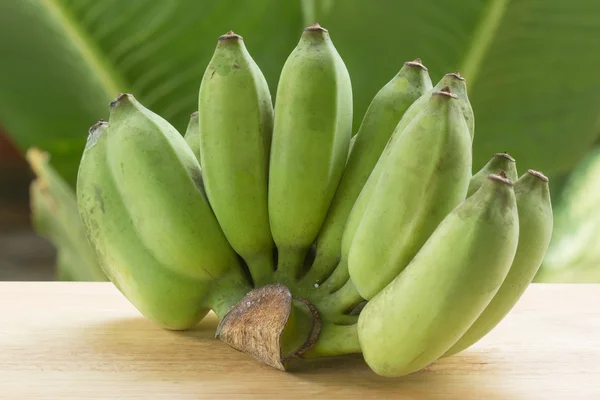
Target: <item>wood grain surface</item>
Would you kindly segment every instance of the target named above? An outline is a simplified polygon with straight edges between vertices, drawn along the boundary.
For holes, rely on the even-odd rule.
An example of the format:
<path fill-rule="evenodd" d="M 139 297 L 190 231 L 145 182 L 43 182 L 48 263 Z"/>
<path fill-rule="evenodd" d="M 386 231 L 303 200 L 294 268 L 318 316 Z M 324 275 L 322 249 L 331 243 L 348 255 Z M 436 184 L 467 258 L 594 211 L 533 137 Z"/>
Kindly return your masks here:
<path fill-rule="evenodd" d="M 439 361 L 421 372 L 395 379 L 380 377 L 371 372 L 359 355 L 309 361 L 299 360 L 292 363 L 292 372 L 285 373 L 262 365 L 213 338 L 217 319 L 211 313 L 196 329 L 186 332 L 170 332 L 161 329 L 142 317 L 110 283 L 32 283 L 0 282 L 0 399 L 244 399 L 248 398 L 307 399 L 396 398 L 413 400 L 430 399 L 500 399 L 519 400 L 556 399 L 600 399 L 600 285 L 532 285 L 510 315 L 487 337 L 472 348 L 458 355 Z"/>

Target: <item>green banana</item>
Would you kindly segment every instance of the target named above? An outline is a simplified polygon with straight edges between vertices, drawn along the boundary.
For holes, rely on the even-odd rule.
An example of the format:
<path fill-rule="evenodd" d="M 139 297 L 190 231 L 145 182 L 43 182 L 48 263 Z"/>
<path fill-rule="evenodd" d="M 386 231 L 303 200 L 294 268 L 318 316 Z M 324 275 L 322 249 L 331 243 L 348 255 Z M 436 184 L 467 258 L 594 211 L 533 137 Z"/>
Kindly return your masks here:
<path fill-rule="evenodd" d="M 229 345 L 281 370 L 291 357 L 320 357 L 362 352 L 372 370 L 383 376 L 399 376 L 414 372 L 441 358 L 465 349 L 493 329 L 519 299 L 537 271 L 550 241 L 554 224 L 547 177 L 531 169 L 519 179 L 514 160 L 507 153 L 497 154 L 479 171 L 472 171 L 472 147 L 475 123 L 464 79 L 458 73 L 446 74 L 434 88 L 420 59 L 407 63 L 374 97 L 356 134 L 352 136 L 352 89 L 348 71 L 325 29 L 318 24 L 306 28 L 284 66 L 278 83 L 275 113 L 267 82 L 246 48 L 242 37 L 231 31 L 220 37 L 199 88 L 197 113 L 192 114 L 185 135 L 180 135 L 169 123 L 124 93 L 111 103 L 110 122 L 100 121 L 90 131 L 79 169 L 76 196 L 79 215 L 91 252 L 103 272 L 142 314 L 163 327 L 177 330 L 191 328 L 212 309 L 221 319 L 216 336 Z M 32 195 L 48 223 L 52 205 L 42 179 L 32 185 Z M 65 278 L 73 279 L 77 253 L 62 252 L 59 256 Z M 588 252 L 578 260 L 585 265 L 595 254 Z"/>
<path fill-rule="evenodd" d="M 271 234 L 268 211 L 268 168 L 273 122 L 273 109 L 267 81 L 246 49 L 242 37 L 232 32 L 220 37 L 214 54 L 203 77 L 199 93 L 199 128 L 202 174 L 208 198 L 218 221 L 231 246 L 246 261 L 256 287 L 271 282 L 274 269 L 273 252 L 274 246 Z"/>
<path fill-rule="evenodd" d="M 516 251 L 519 233 L 518 215 L 515 195 L 511 181 L 498 175 L 490 175 L 489 179 L 478 191 L 450 213 L 443 221 L 407 268 L 365 306 L 359 317 L 358 324 L 359 341 L 367 364 L 378 374 L 386 376 L 402 376 L 423 368 L 443 355 L 469 328 L 490 302 L 500 287 L 508 272 Z"/>
<path fill-rule="evenodd" d="M 432 86 L 427 70 L 422 64 L 420 59 L 410 62 L 406 62 L 399 72 L 377 93 L 367 110 L 357 134 L 352 139 L 348 160 L 325 220 L 316 241 L 316 258 L 304 279 L 309 285 L 322 282 L 324 278 L 328 277 L 339 262 L 343 230 L 350 211 L 396 126 L 409 106 L 422 95 L 431 90 Z"/>
<path fill-rule="evenodd" d="M 431 93 L 437 92 L 441 91 L 443 87 L 448 87 L 453 94 L 457 96 L 457 104 L 465 120 L 472 140 L 474 139 L 475 126 L 474 113 L 468 97 L 466 81 L 458 72 L 453 73 L 449 73 L 443 76 L 430 92 L 423 95 L 412 104 L 399 122 L 386 147 L 386 152 L 389 152 L 393 147 L 395 142 L 401 135 L 404 130 L 412 121 L 427 105 Z"/>
<path fill-rule="evenodd" d="M 478 341 L 490 331 L 506 316 L 522 295 L 538 270 L 548 247 L 552 233 L 553 223 L 552 210 L 548 179 L 539 172 L 530 170 L 516 182 L 514 189 L 517 203 L 519 222 L 519 242 L 514 260 L 507 276 L 499 290 L 490 303 L 476 321 L 452 348 L 446 352 L 445 357 L 460 352 Z"/>
<path fill-rule="evenodd" d="M 199 127 L 199 123 L 198 112 L 196 111 L 190 115 L 190 119 L 184 138 L 189 146 L 192 150 L 195 156 L 199 163 L 201 162 L 200 145 Z"/>
<path fill-rule="evenodd" d="M 363 188 L 352 208 L 344 227 L 341 244 L 340 260 L 333 272 L 320 287 L 324 290 L 331 294 L 340 290 L 349 282 L 350 276 L 348 270 L 348 262 L 352 241 L 361 221 L 372 195 L 375 185 L 369 185 L 369 182 L 373 182 L 369 176 L 367 183 Z M 376 172 L 374 170 L 371 175 Z"/>
<path fill-rule="evenodd" d="M 322 286 L 331 292 L 335 291 L 341 288 L 349 278 L 348 267 L 348 259 L 350 247 L 354 236 L 367 207 L 382 172 L 383 165 L 391 150 L 406 128 L 426 106 L 432 94 L 447 86 L 458 98 L 458 105 L 467 124 L 472 140 L 474 136 L 474 118 L 473 111 L 468 98 L 465 79 L 457 72 L 446 74 L 436 85 L 431 92 L 425 94 L 415 101 L 406 111 L 391 136 L 378 161 L 362 189 L 348 216 L 342 235 L 341 252 L 340 260 L 333 273 Z"/>
<path fill-rule="evenodd" d="M 200 173 L 198 162 L 180 134 L 164 120 L 141 105 L 130 95 L 120 95 L 111 105 L 110 126 L 102 121 L 91 128 L 78 173 L 77 192 L 78 207 L 88 238 L 105 273 L 120 291 L 148 318 L 169 329 L 185 329 L 193 326 L 211 309 L 219 305 L 221 313 L 249 290 L 236 255 L 227 242 L 197 181 Z M 210 289 L 230 285 L 230 304 L 223 304 Z"/>
<path fill-rule="evenodd" d="M 316 24 L 305 29 L 297 46 L 287 60 L 282 71 L 277 91 L 273 137 L 270 162 L 268 203 L 271 229 L 278 252 L 277 278 L 281 283 L 296 280 L 303 266 L 306 253 L 315 240 L 321 227 L 346 163 L 352 126 L 352 90 L 348 71 L 329 37 L 327 30 Z"/>
<path fill-rule="evenodd" d="M 508 153 L 498 153 L 493 156 L 491 160 L 472 177 L 469 186 L 467 193 L 467 197 L 469 197 L 476 192 L 487 179 L 490 174 L 497 174 L 501 171 L 504 171 L 508 178 L 513 181 L 517 181 L 518 177 L 515 161 Z"/>
<path fill-rule="evenodd" d="M 190 120 L 188 124 L 184 138 L 188 145 L 192 150 L 199 164 L 200 164 L 201 160 L 200 147 L 199 124 L 198 112 L 196 111 L 190 115 Z M 203 179 L 200 167 L 200 175 L 197 181 L 204 193 L 206 193 Z"/>
<path fill-rule="evenodd" d="M 382 173 L 352 241 L 348 259 L 349 274 L 360 295 L 367 300 L 375 296 L 404 269 L 446 215 L 465 199 L 471 175 L 471 138 L 456 97 L 445 88 L 432 94 L 427 106 L 413 121 L 399 137 L 382 167 Z"/>

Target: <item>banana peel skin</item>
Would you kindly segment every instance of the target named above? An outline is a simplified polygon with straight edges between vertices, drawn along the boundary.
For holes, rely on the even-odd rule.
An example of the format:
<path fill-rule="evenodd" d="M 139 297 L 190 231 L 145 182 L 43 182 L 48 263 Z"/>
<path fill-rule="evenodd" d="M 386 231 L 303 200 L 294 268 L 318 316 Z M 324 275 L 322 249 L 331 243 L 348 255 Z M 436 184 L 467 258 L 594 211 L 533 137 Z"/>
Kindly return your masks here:
<path fill-rule="evenodd" d="M 196 111 L 190 115 L 190 119 L 184 135 L 184 138 L 189 147 L 191 148 L 199 164 L 201 163 L 200 145 L 199 126 L 199 113 Z"/>
<path fill-rule="evenodd" d="M 274 269 L 273 252 L 274 244 L 270 229 L 267 196 L 269 154 L 273 125 L 273 108 L 267 83 L 262 73 L 246 49 L 243 39 L 232 31 L 220 37 L 214 54 L 206 70 L 199 90 L 199 132 L 202 174 L 207 196 L 217 219 L 227 239 L 235 251 L 245 260 L 255 284 L 261 286 L 271 281 Z"/>
<path fill-rule="evenodd" d="M 200 172 L 197 160 L 181 135 L 164 120 L 143 107 L 130 95 L 121 95 L 112 103 L 109 123 L 101 122 L 91 128 L 78 173 L 77 192 L 78 207 L 88 238 L 95 250 L 98 261 L 106 274 L 119 290 L 148 318 L 168 329 L 187 329 L 197 324 L 211 308 L 211 289 L 221 278 L 238 282 L 241 291 L 249 290 L 249 285 L 244 280 L 238 259 L 226 240 L 197 181 Z"/>
<path fill-rule="evenodd" d="M 246 48 L 242 37 L 231 31 L 220 37 L 199 88 L 198 112 L 192 114 L 184 135 L 129 94 L 120 94 L 110 105 L 110 119 L 91 126 L 79 169 L 76 196 L 83 229 L 101 270 L 143 315 L 166 329 L 182 330 L 194 327 L 211 309 L 221 318 L 216 334 L 218 339 L 274 368 L 286 370 L 290 359 L 362 353 L 371 370 L 388 377 L 404 376 L 466 348 L 488 333 L 511 310 L 535 275 L 552 236 L 553 221 L 548 182 L 542 173 L 530 170 L 518 179 L 515 160 L 506 153 L 496 153 L 482 169 L 472 174 L 472 146 L 475 123 L 465 81 L 458 73 L 446 74 L 434 87 L 421 60 L 409 61 L 375 96 L 356 135 L 352 136 L 352 89 L 349 74 L 326 29 L 317 24 L 307 27 L 282 69 L 274 108 L 264 76 Z"/>
<path fill-rule="evenodd" d="M 358 325 L 359 341 L 367 364 L 377 373 L 384 376 L 402 376 L 421 369 L 439 358 L 465 333 L 493 298 L 507 275 L 516 251 L 519 234 L 519 226 L 516 200 L 511 180 L 492 174 L 481 189 L 455 209 L 447 216 L 405 270 L 382 291 L 369 301 L 360 314 Z"/>
<path fill-rule="evenodd" d="M 370 300 L 402 271 L 446 215 L 465 199 L 471 175 L 471 139 L 467 125 L 460 110 L 457 98 L 450 91 L 442 91 L 431 94 L 426 107 L 408 126 L 396 142 L 382 167 L 382 173 L 352 241 L 348 260 L 349 274 L 360 295 L 365 299 Z"/>
<path fill-rule="evenodd" d="M 351 244 L 381 175 L 386 160 L 397 141 L 408 126 L 426 107 L 432 93 L 437 92 L 446 87 L 457 97 L 459 107 L 469 130 L 470 135 L 473 140 L 475 122 L 472 108 L 468 97 L 465 79 L 457 72 L 447 74 L 438 82 L 434 88 L 417 99 L 405 112 L 392 133 L 375 166 L 364 185 L 349 214 L 342 234 L 340 259 L 338 265 L 323 285 L 331 292 L 335 292 L 347 284 L 349 278 L 348 267 L 348 260 Z"/>
<path fill-rule="evenodd" d="M 426 92 L 430 91 L 432 87 L 427 68 L 418 59 L 410 62 L 406 62 L 399 72 L 377 93 L 367 110 L 357 134 L 352 139 L 349 154 L 340 182 L 316 241 L 316 255 L 309 272 L 302 280 L 309 285 L 322 283 L 331 273 L 339 263 L 343 230 L 347 219 L 353 205 L 372 171 L 397 124 L 409 107 Z"/>
<path fill-rule="evenodd" d="M 550 243 L 553 227 L 552 211 L 548 179 L 538 171 L 530 170 L 515 183 L 515 189 L 519 220 L 519 239 L 517 251 L 507 276 L 499 290 L 493 299 L 476 321 L 454 346 L 446 352 L 445 357 L 457 353 L 467 348 L 478 341 L 494 328 L 508 313 L 517 302 L 533 279 L 539 268 Z"/>
<path fill-rule="evenodd" d="M 352 127 L 352 92 L 349 74 L 326 29 L 316 24 L 305 29 L 297 46 L 287 60 L 283 68 L 277 90 L 272 144 L 270 158 L 268 204 L 271 231 L 278 251 L 277 279 L 284 282 L 295 281 L 299 278 L 306 254 L 318 235 L 346 163 Z"/>

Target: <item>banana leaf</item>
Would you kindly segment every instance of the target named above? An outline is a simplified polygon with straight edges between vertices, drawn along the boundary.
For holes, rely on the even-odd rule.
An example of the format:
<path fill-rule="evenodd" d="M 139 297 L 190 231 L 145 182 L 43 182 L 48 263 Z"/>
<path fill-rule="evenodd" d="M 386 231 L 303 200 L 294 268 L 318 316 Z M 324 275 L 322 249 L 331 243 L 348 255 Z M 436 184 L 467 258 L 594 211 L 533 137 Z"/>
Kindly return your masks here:
<path fill-rule="evenodd" d="M 585 158 L 570 176 L 560 196 L 557 196 L 554 229 L 551 244 L 541 268 L 536 276 L 535 281 L 540 282 L 571 282 L 575 283 L 592 282 L 600 282 L 600 146 Z"/>
<path fill-rule="evenodd" d="M 598 112 L 600 108 L 600 77 L 597 66 L 600 59 L 600 2 L 596 0 L 519 0 L 439 0 L 419 1 L 397 0 L 312 0 L 305 6 L 321 24 L 329 29 L 335 44 L 348 66 L 353 83 L 358 121 L 376 92 L 396 71 L 404 60 L 421 57 L 435 82 L 442 74 L 458 70 L 467 80 L 469 94 L 475 114 L 474 169 L 479 169 L 494 153 L 505 151 L 514 156 L 521 171 L 531 168 L 538 169 L 551 177 L 572 170 L 591 148 L 600 133 Z"/>
<path fill-rule="evenodd" d="M 186 127 L 190 114 L 197 109 L 198 88 L 205 68 L 214 50 L 218 36 L 232 29 L 245 37 L 246 45 L 270 80 L 271 89 L 275 89 L 279 73 L 287 56 L 296 43 L 302 26 L 300 1 L 258 0 L 247 1 L 215 0 L 1 0 L 0 5 L 0 122 L 23 151 L 35 145 L 51 153 L 56 170 L 73 186 L 89 126 L 108 115 L 108 103 L 120 92 L 131 92 L 144 104 L 170 121 L 181 131 Z"/>
<path fill-rule="evenodd" d="M 274 93 L 282 65 L 298 40 L 303 25 L 318 21 L 327 28 L 346 63 L 353 79 L 356 129 L 373 95 L 395 74 L 404 61 L 421 57 L 436 81 L 444 73 L 458 70 L 468 79 L 469 93 L 476 116 L 476 136 L 474 144 L 474 169 L 481 167 L 494 152 L 507 151 L 516 158 L 521 171 L 527 168 L 540 169 L 552 178 L 567 176 L 588 153 L 599 136 L 598 121 L 600 75 L 596 68 L 600 47 L 600 3 L 596 0 L 521 0 L 439 0 L 419 1 L 397 0 L 259 0 L 245 1 L 223 0 L 0 0 L 0 122 L 23 151 L 35 145 L 51 153 L 55 168 L 73 186 L 88 127 L 108 114 L 108 103 L 118 92 L 131 92 L 145 104 L 183 131 L 190 113 L 196 110 L 199 83 L 219 35 L 231 29 L 244 36 L 247 46 L 265 74 Z"/>
<path fill-rule="evenodd" d="M 597 111 L 600 107 L 600 77 L 596 67 L 600 50 L 600 3 L 596 0 L 522 0 L 439 0 L 419 1 L 397 0 L 255 0 L 249 1 L 169 0 L 7 0 L 0 2 L 0 55 L 0 121 L 23 150 L 35 145 L 51 152 L 57 170 L 73 185 L 88 126 L 107 115 L 107 103 L 119 92 L 131 92 L 145 104 L 183 131 L 190 113 L 196 110 L 198 86 L 218 36 L 231 28 L 244 36 L 249 49 L 265 73 L 274 94 L 281 67 L 299 37 L 302 26 L 317 20 L 329 30 L 352 75 L 355 97 L 355 128 L 376 91 L 385 84 L 406 60 L 422 57 L 435 81 L 444 73 L 459 70 L 468 80 L 470 96 L 477 117 L 474 168 L 482 166 L 494 152 L 506 151 L 516 157 L 521 168 L 538 168 L 551 177 L 572 170 L 599 135 Z"/>

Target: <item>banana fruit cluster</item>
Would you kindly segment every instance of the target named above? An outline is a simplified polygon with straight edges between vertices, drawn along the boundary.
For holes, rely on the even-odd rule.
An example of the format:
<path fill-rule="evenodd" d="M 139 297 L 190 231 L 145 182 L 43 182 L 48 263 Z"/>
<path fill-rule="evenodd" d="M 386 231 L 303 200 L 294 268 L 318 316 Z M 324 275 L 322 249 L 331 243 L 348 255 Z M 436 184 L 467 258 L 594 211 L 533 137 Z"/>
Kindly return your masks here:
<path fill-rule="evenodd" d="M 91 127 L 78 174 L 77 201 L 86 234 L 107 277 L 147 317 L 168 329 L 189 329 L 212 310 L 223 320 L 237 318 L 242 331 L 251 332 L 252 353 L 261 357 L 261 318 L 245 316 L 245 308 L 265 313 L 259 304 L 274 286 L 285 301 L 264 303 L 297 305 L 280 319 L 284 324 L 273 342 L 288 354 L 315 357 L 361 352 L 370 367 L 383 376 L 399 376 L 417 371 L 438 359 L 466 349 L 492 330 L 513 307 L 535 275 L 548 248 L 553 222 L 547 177 L 531 169 L 518 178 L 515 160 L 506 153 L 497 154 L 473 175 L 472 150 L 475 122 L 464 77 L 450 72 L 434 86 L 421 60 L 406 62 L 399 71 L 375 96 L 354 136 L 351 78 L 326 29 L 317 24 L 306 28 L 282 70 L 273 105 L 266 79 L 246 48 L 242 37 L 232 32 L 221 36 L 200 85 L 198 106 L 184 136 L 162 118 L 143 106 L 130 94 L 121 94 L 110 105 L 110 120 Z M 252 328 L 239 323 L 239 318 L 253 321 Z M 303 349 L 294 354 L 295 343 Z M 235 343 L 247 342 L 238 336 Z"/>

